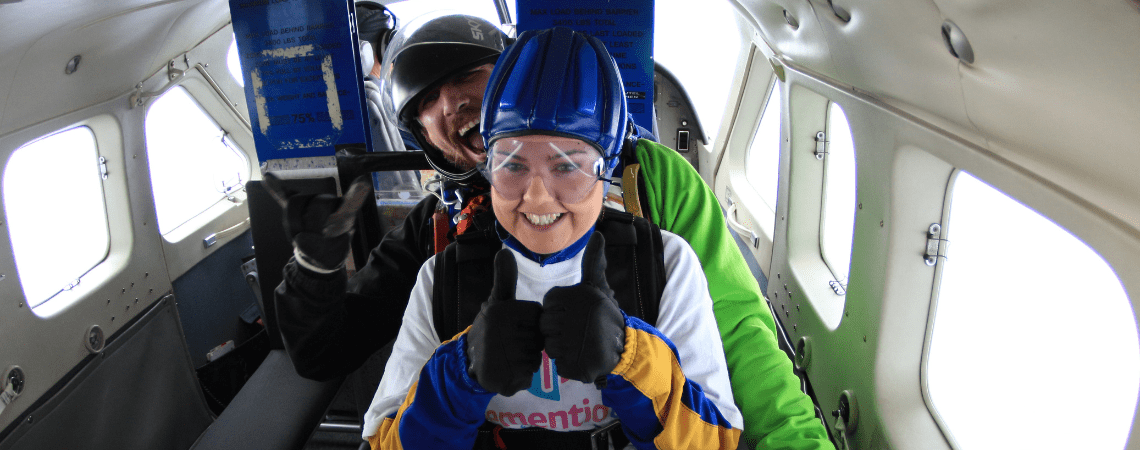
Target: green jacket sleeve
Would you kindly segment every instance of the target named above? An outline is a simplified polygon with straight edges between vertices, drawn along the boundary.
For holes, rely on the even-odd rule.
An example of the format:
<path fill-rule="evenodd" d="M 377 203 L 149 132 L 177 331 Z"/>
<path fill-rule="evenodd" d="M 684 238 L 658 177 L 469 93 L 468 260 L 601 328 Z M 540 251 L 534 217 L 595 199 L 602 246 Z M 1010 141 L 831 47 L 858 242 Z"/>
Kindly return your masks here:
<path fill-rule="evenodd" d="M 725 224 L 723 214 L 713 193 L 687 161 L 675 151 L 656 143 L 642 139 L 635 148 L 645 187 L 642 193 L 649 207 L 647 218 L 660 227 L 684 238 L 694 250 L 703 267 L 714 304 L 714 312 L 725 351 L 734 397 L 744 417 L 744 442 L 757 449 L 833 449 L 822 423 L 817 419 L 811 399 L 800 390 L 800 383 L 786 354 L 778 346 L 775 323 L 757 282 L 750 272 Z"/>

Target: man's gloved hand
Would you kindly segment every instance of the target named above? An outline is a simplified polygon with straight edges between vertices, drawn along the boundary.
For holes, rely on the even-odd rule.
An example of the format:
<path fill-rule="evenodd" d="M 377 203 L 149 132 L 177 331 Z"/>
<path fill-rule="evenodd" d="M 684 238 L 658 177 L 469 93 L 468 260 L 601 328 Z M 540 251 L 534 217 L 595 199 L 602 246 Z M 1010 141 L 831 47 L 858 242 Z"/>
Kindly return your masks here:
<path fill-rule="evenodd" d="M 541 366 L 543 338 L 539 330 L 539 318 L 542 313 L 542 306 L 535 302 L 517 300 L 515 293 L 517 278 L 517 266 L 513 255 L 509 249 L 501 249 L 495 257 L 494 279 L 490 297 L 482 306 L 467 335 L 468 374 L 485 389 L 507 397 L 530 387 L 534 372 Z"/>
<path fill-rule="evenodd" d="M 266 173 L 264 179 L 266 190 L 282 208 L 285 233 L 293 244 L 296 260 L 302 267 L 318 273 L 332 273 L 343 267 L 350 251 L 350 244 L 355 216 L 368 196 L 370 179 L 364 175 L 354 181 L 342 198 L 327 194 L 289 195 L 278 178 L 271 173 Z"/>
<path fill-rule="evenodd" d="M 565 287 L 556 287 L 547 292 L 544 299 L 540 328 L 545 338 L 545 351 L 550 358 L 555 359 L 559 376 L 587 383 L 594 382 L 599 388 L 604 387 L 606 375 L 610 373 L 618 363 L 624 350 L 625 334 L 624 318 L 606 278 L 605 240 L 600 233 L 595 232 L 585 248 L 582 263 L 582 282 L 576 285 Z"/>

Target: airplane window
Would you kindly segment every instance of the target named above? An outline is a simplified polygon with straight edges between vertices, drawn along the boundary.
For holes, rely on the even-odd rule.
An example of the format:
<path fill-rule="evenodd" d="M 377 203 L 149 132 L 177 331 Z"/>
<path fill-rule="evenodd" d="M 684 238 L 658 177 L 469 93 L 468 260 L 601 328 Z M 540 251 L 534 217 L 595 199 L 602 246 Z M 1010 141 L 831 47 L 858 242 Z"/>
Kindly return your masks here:
<path fill-rule="evenodd" d="M 109 227 L 102 187 L 95 136 L 88 127 L 77 127 L 47 137 L 19 148 L 12 155 L 4 170 L 3 183 L 4 208 L 19 279 L 29 306 L 35 309 L 60 292 L 74 288 L 86 273 L 106 258 L 110 247 Z"/>
<path fill-rule="evenodd" d="M 230 74 L 237 82 L 240 86 L 244 87 L 244 78 L 240 62 L 236 41 L 236 35 L 230 45 L 227 54 L 227 66 Z"/>
<path fill-rule="evenodd" d="M 145 125 L 148 159 L 160 233 L 164 235 L 193 217 L 203 212 L 235 191 L 241 190 L 250 175 L 249 165 L 244 155 L 207 114 L 182 87 L 175 87 L 153 102 L 146 116 Z"/>
<path fill-rule="evenodd" d="M 781 139 L 781 99 L 780 95 L 781 83 L 777 80 L 773 85 L 762 114 L 760 122 L 746 156 L 746 176 L 752 186 L 757 190 L 769 209 L 774 212 L 776 207 Z M 774 227 L 774 224 L 761 224 L 766 227 Z"/>
<path fill-rule="evenodd" d="M 703 2 L 698 5 L 690 1 L 674 0 L 658 0 L 655 6 L 654 58 L 678 78 L 692 101 L 705 133 L 712 141 L 718 135 L 725 106 L 735 73 L 741 38 L 731 2 Z"/>
<path fill-rule="evenodd" d="M 830 103 L 828 113 L 828 123 L 824 138 L 828 141 L 827 152 L 824 157 L 824 197 L 822 205 L 820 231 L 821 253 L 836 280 L 845 288 L 848 280 L 856 205 L 856 165 L 855 151 L 850 128 L 844 110 L 837 103 Z"/>
<path fill-rule="evenodd" d="M 1126 444 L 1136 405 L 1140 379 L 1140 347 L 1134 313 L 1125 290 L 1113 270 L 1095 251 L 1052 221 L 962 171 L 953 186 L 947 239 L 952 243 L 942 273 L 926 367 L 929 399 L 959 449 L 1067 448 L 1122 449 Z"/>

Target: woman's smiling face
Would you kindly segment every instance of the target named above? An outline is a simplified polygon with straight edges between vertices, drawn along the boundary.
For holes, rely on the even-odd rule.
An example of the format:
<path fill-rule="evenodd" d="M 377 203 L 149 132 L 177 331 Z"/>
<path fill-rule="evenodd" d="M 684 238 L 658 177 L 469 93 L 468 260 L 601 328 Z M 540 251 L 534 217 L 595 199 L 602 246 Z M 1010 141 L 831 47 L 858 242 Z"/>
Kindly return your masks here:
<path fill-rule="evenodd" d="M 491 193 L 493 209 L 500 224 L 523 245 L 535 253 L 548 254 L 562 250 L 586 234 L 598 219 L 602 207 L 605 183 L 599 182 L 598 173 L 600 154 L 592 145 L 578 139 L 543 135 L 527 135 L 497 140 L 492 148 L 485 175 L 492 183 Z"/>

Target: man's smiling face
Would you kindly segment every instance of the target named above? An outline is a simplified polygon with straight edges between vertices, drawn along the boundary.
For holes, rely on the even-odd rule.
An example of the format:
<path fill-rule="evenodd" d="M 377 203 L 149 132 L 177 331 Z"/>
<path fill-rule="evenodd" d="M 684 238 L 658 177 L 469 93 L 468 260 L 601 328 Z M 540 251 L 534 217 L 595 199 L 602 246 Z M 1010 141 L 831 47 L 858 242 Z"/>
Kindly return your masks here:
<path fill-rule="evenodd" d="M 417 112 L 417 119 L 422 129 L 422 134 L 430 144 L 441 150 L 445 157 L 462 170 L 470 170 L 485 158 L 485 146 L 479 131 L 480 111 L 484 92 L 494 65 L 486 64 L 461 71 L 428 90 L 418 99 Z"/>

